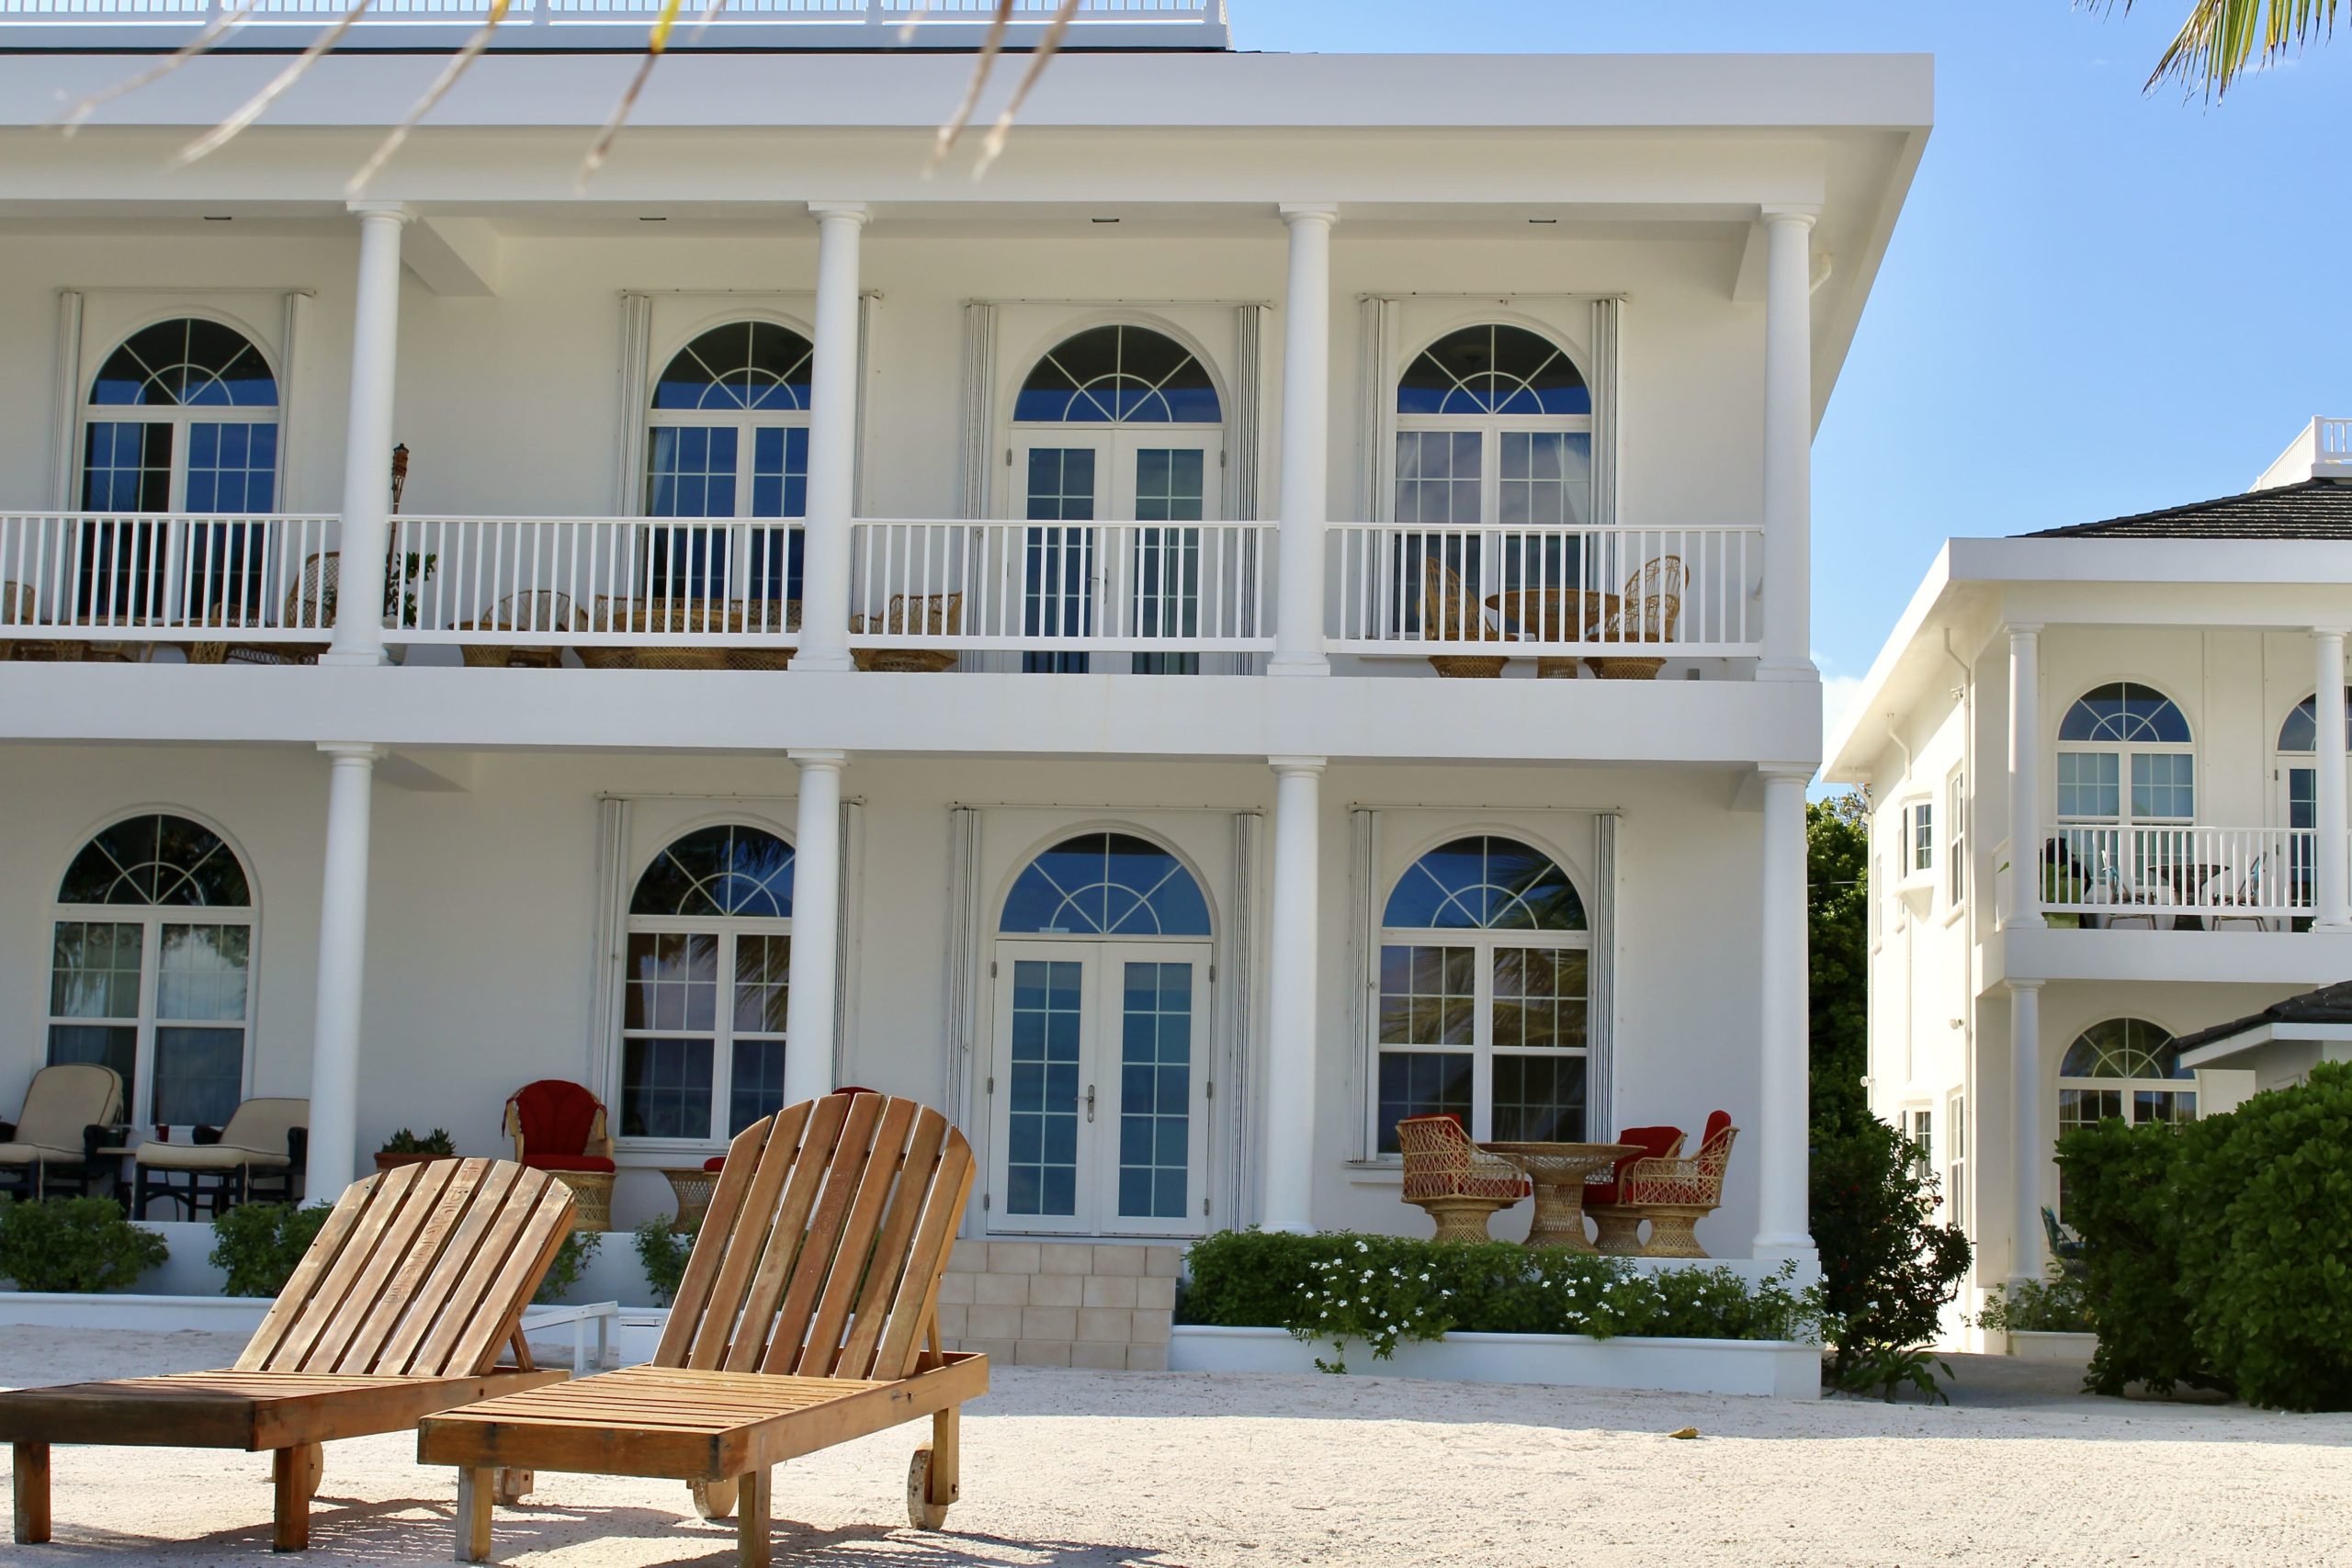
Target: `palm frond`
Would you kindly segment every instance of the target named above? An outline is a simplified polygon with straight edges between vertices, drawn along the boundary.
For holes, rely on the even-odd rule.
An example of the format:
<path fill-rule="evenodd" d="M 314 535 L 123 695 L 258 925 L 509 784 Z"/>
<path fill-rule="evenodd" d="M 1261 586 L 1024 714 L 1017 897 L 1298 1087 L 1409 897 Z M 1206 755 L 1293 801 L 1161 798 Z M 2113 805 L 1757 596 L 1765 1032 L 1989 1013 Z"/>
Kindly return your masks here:
<path fill-rule="evenodd" d="M 174 160 L 174 166 L 185 166 L 218 150 L 258 118 L 277 97 L 291 87 L 315 62 L 333 49 L 367 11 L 372 0 L 355 0 L 343 16 L 255 95 L 215 128 L 184 147 Z"/>
<path fill-rule="evenodd" d="M 925 178 L 934 175 L 970 122 L 1001 51 L 1012 17 L 1015 0 L 998 0 L 989 30 L 969 77 L 965 96 L 950 118 L 939 128 L 932 158 L 925 170 Z"/>
<path fill-rule="evenodd" d="M 395 154 L 416 125 L 429 113 L 483 51 L 507 13 L 512 0 L 492 0 L 484 24 L 473 34 L 401 121 L 385 137 L 364 165 L 345 185 L 346 197 L 357 197 Z"/>
<path fill-rule="evenodd" d="M 665 0 L 650 32 L 644 60 L 584 157 L 577 183 L 583 187 L 606 159 L 631 110 L 665 49 L 683 6 L 683 0 Z"/>
<path fill-rule="evenodd" d="M 2188 16 L 2144 85 L 2149 91 L 2170 80 L 2213 101 L 2220 101 L 2242 74 L 2268 66 L 2281 57 L 2332 35 L 2337 0 L 2195 0 Z M 2077 0 L 2103 11 L 2132 11 L 2134 0 Z"/>
<path fill-rule="evenodd" d="M 1061 44 L 1078 11 L 1081 0 L 1060 0 L 1060 6 L 1039 42 L 1026 72 L 990 131 L 973 175 L 977 179 L 982 175 L 1003 152 L 1019 112 Z"/>
<path fill-rule="evenodd" d="M 85 97 L 51 123 L 70 139 L 96 107 L 161 79 L 209 50 L 229 30 L 243 22 L 253 12 L 259 0 L 242 0 L 241 4 L 222 13 L 201 30 L 198 36 L 155 65 L 111 87 Z"/>

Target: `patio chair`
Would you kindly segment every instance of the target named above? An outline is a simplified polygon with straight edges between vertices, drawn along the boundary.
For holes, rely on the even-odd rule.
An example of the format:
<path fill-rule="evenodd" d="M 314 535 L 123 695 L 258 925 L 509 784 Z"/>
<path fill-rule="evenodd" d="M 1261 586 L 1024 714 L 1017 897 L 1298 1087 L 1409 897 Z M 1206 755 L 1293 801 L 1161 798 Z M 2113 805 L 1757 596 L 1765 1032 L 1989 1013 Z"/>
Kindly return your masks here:
<path fill-rule="evenodd" d="M 958 635 L 964 594 L 958 592 L 927 596 L 890 595 L 886 615 L 874 629 L 895 635 L 907 635 L 910 600 L 920 605 L 918 632 L 940 636 Z M 860 671 L 892 672 L 940 672 L 953 668 L 959 655 L 954 650 L 903 648 L 862 648 L 853 650 L 854 662 Z M 851 620 L 851 633 L 855 636 L 868 631 L 868 618 L 861 614 Z"/>
<path fill-rule="evenodd" d="M 132 1218 L 144 1218 L 154 1196 L 186 1203 L 189 1220 L 197 1219 L 208 1196 L 215 1218 L 234 1204 L 268 1199 L 291 1202 L 295 1175 L 305 1158 L 309 1106 L 307 1099 L 261 1098 L 243 1100 L 222 1127 L 196 1127 L 193 1143 L 144 1142 L 134 1152 L 135 1182 Z"/>
<path fill-rule="evenodd" d="M 305 561 L 299 582 L 287 592 L 278 626 L 282 628 L 313 629 L 331 633 L 335 617 L 335 604 L 339 580 L 339 552 L 311 555 Z M 315 642 L 243 642 L 224 638 L 218 659 L 210 657 L 206 644 L 189 652 L 190 662 L 243 662 L 271 665 L 315 664 L 331 646 L 331 639 Z M 223 616 L 217 608 L 212 620 L 219 625 Z"/>
<path fill-rule="evenodd" d="M 519 1325 L 522 1314 L 564 1238 L 571 1208 L 569 1192 L 546 1174 L 478 1158 L 411 1166 L 362 1179 L 346 1189 L 233 1368 L 0 1393 L 0 1439 L 14 1444 L 16 1541 L 31 1544 L 50 1540 L 50 1450 L 52 1444 L 141 1445 L 270 1451 L 275 1486 L 273 1548 L 299 1551 L 309 1545 L 309 1503 L 320 1483 L 324 1442 L 405 1429 L 431 1412 L 557 1381 L 564 1372 L 535 1370 Z M 503 1479 L 511 1496 L 527 1489 L 527 1478 Z M 500 1369 L 501 1349 L 512 1345 L 515 1365 Z"/>
<path fill-rule="evenodd" d="M 696 599 L 678 598 L 642 600 L 598 596 L 590 623 L 593 631 L 662 635 L 722 635 L 741 629 L 740 607 Z M 627 669 L 717 671 L 729 668 L 729 649 L 714 643 L 582 647 L 578 650 L 583 665 L 592 669 Z"/>
<path fill-rule="evenodd" d="M 881 1091 L 862 1086 L 841 1086 L 831 1092 L 835 1095 L 852 1096 L 880 1093 Z M 716 1156 L 707 1159 L 702 1168 L 705 1174 L 715 1176 L 723 1170 L 726 1156 Z M 702 1201 L 707 1211 L 708 1199 L 707 1193 Z"/>
<path fill-rule="evenodd" d="M 588 617 L 566 593 L 548 589 L 513 593 L 499 601 L 487 614 L 454 628 L 458 631 L 581 632 L 588 630 Z M 564 652 L 561 646 L 480 643 L 460 644 L 463 663 L 474 668 L 559 668 Z"/>
<path fill-rule="evenodd" d="M 1650 1221 L 1652 1234 L 1638 1254 L 1646 1257 L 1707 1258 L 1695 1235 L 1695 1224 L 1720 1205 L 1722 1190 L 1736 1131 L 1727 1112 L 1718 1110 L 1709 1115 L 1695 1156 L 1636 1159 L 1619 1177 L 1618 1204 Z"/>
<path fill-rule="evenodd" d="M 1680 602 L 1689 576 L 1679 556 L 1668 555 L 1652 558 L 1627 579 L 1617 609 L 1605 619 L 1597 640 L 1616 643 L 1661 643 L 1672 640 L 1678 624 Z M 1604 656 L 1588 659 L 1587 663 L 1596 675 L 1604 679 L 1653 680 L 1668 660 L 1659 658 Z"/>
<path fill-rule="evenodd" d="M 17 1119 L 12 1122 L 0 1122 L 0 1188 L 21 1199 L 44 1198 L 56 1177 L 71 1171 L 77 1194 L 87 1195 L 98 1170 L 98 1149 L 109 1143 L 123 1111 L 123 1085 L 115 1069 L 98 1064 L 78 1063 L 47 1066 L 35 1073 Z"/>
<path fill-rule="evenodd" d="M 1627 1170 L 1639 1160 L 1679 1157 L 1685 1137 L 1680 1128 L 1661 1125 L 1623 1129 L 1613 1142 L 1636 1145 L 1639 1152 L 1619 1158 L 1600 1176 L 1588 1179 L 1583 1195 L 1585 1213 L 1594 1219 L 1596 1226 L 1595 1250 L 1618 1257 L 1637 1255 L 1640 1250 L 1640 1228 L 1645 1213 L 1622 1206 L 1621 1189 Z"/>
<path fill-rule="evenodd" d="M 779 630 L 795 631 L 800 629 L 801 601 L 752 600 L 730 605 L 737 629 L 756 632 Z M 763 648 L 737 645 L 722 649 L 724 668 L 738 671 L 781 671 L 790 668 L 796 650 L 790 648 Z"/>
<path fill-rule="evenodd" d="M 1512 642 L 1517 636 L 1488 624 L 1484 607 L 1469 591 L 1458 573 L 1433 553 L 1423 556 L 1422 637 L 1432 641 Z M 1499 678 L 1510 656 L 1447 653 L 1430 656 L 1430 662 L 1441 676 L 1453 678 Z"/>
<path fill-rule="evenodd" d="M 2253 912 L 2262 903 L 2265 855 L 2256 855 L 2233 886 L 2224 889 L 2218 875 L 2207 879 L 2204 886 L 2205 900 L 2210 908 L 2206 918 L 2208 929 L 2218 931 L 2233 925 L 2260 931 L 2270 930 L 2272 922 L 2265 916 Z"/>
<path fill-rule="evenodd" d="M 504 1131 L 514 1143 L 514 1158 L 525 1166 L 550 1173 L 571 1190 L 576 1204 L 576 1229 L 601 1232 L 610 1229 L 610 1201 L 616 1173 L 605 1105 L 585 1087 L 565 1080 L 541 1079 L 526 1086 L 505 1102 Z"/>
<path fill-rule="evenodd" d="M 13 630 L 34 626 L 37 616 L 37 598 L 32 585 L 10 580 L 0 580 L 0 630 Z M 17 644 L 13 637 L 0 635 L 0 662 L 13 658 Z"/>
<path fill-rule="evenodd" d="M 887 1095 L 837 1093 L 763 1117 L 733 1140 L 651 1363 L 435 1416 L 420 1426 L 419 1461 L 459 1466 L 457 1559 L 488 1560 L 492 1467 L 662 1477 L 687 1482 L 704 1517 L 737 1517 L 737 1563 L 760 1568 L 770 1562 L 771 1473 L 777 1463 L 930 1415 L 933 1440 L 915 1451 L 907 1477 L 908 1517 L 918 1528 L 938 1529 L 957 1495 L 961 1404 L 988 1392 L 985 1357 L 941 1352 L 936 1314 L 941 1280 L 975 1175 L 969 1145 L 937 1111 Z"/>
<path fill-rule="evenodd" d="M 1490 1213 L 1515 1204 L 1532 1194 L 1532 1183 L 1511 1163 L 1476 1148 L 1453 1113 L 1441 1113 L 1402 1119 L 1396 1124 L 1403 1163 L 1402 1201 L 1425 1209 L 1436 1225 L 1435 1239 L 1443 1242 L 1482 1242 L 1489 1239 L 1488 1227 Z"/>

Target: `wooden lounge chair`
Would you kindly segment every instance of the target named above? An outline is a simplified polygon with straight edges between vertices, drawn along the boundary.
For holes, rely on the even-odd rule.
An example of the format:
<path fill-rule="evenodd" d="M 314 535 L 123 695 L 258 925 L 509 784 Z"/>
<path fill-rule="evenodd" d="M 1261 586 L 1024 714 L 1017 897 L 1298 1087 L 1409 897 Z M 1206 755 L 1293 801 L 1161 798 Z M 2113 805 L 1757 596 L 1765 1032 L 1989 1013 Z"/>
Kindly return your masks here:
<path fill-rule="evenodd" d="M 770 1562 L 770 1474 L 776 1463 L 930 1415 L 933 1442 L 916 1451 L 907 1478 L 910 1519 L 935 1529 L 956 1497 L 960 1404 L 988 1392 L 986 1358 L 938 1349 L 939 1284 L 975 1174 L 969 1145 L 937 1111 L 885 1095 L 836 1093 L 758 1121 L 733 1140 L 652 1363 L 438 1416 L 420 1425 L 420 1461 L 459 1466 L 457 1559 L 487 1561 L 493 1467 L 635 1475 L 687 1481 L 704 1517 L 738 1517 L 738 1563 L 757 1568 Z"/>
<path fill-rule="evenodd" d="M 122 1079 L 113 1068 L 90 1062 L 52 1065 L 37 1071 L 15 1122 L 0 1122 L 0 1190 L 25 1200 L 44 1197 L 61 1175 L 71 1173 L 78 1192 L 86 1196 L 98 1169 L 97 1149 L 110 1140 L 110 1126 L 119 1120 L 123 1103 Z"/>
<path fill-rule="evenodd" d="M 1489 1214 L 1528 1198 L 1532 1189 L 1529 1179 L 1509 1162 L 1477 1148 L 1452 1112 L 1401 1119 L 1396 1125 L 1403 1164 L 1402 1201 L 1423 1208 L 1436 1224 L 1435 1239 L 1443 1242 L 1483 1242 L 1488 1240 Z"/>
<path fill-rule="evenodd" d="M 214 1448 L 273 1453 L 276 1551 L 304 1550 L 324 1442 L 402 1429 L 431 1412 L 562 1379 L 562 1371 L 534 1370 L 518 1325 L 522 1314 L 568 1232 L 571 1198 L 549 1175 L 481 1158 L 412 1165 L 363 1179 L 347 1189 L 232 1369 L 0 1393 L 0 1438 L 14 1445 L 15 1540 L 30 1544 L 50 1540 L 50 1449 L 54 1443 Z M 512 1343 L 517 1361 L 510 1370 L 496 1367 L 502 1348 Z"/>

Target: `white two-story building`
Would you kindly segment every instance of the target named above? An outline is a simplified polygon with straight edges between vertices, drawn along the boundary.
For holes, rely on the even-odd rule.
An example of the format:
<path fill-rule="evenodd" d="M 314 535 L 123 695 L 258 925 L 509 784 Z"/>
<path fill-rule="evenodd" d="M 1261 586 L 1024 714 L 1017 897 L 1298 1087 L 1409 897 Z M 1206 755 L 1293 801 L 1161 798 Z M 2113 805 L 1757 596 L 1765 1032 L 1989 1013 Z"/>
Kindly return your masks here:
<path fill-rule="evenodd" d="M 622 1224 L 668 1209 L 660 1168 L 695 1164 L 774 1105 L 853 1081 L 943 1104 L 984 1155 L 971 1235 L 1180 1238 L 1234 1224 L 1422 1230 L 1398 1198 L 1395 1121 L 1450 1109 L 1482 1137 L 1578 1139 L 1728 1110 L 1743 1131 L 1707 1247 L 1732 1258 L 1807 1257 L 1803 796 L 1819 758 L 1819 687 L 1808 657 L 1809 450 L 1928 133 L 1931 72 L 1923 58 L 1283 57 L 1230 51 L 1218 4 L 1093 0 L 984 178 L 968 146 L 930 175 L 933 137 L 974 69 L 972 10 L 866 3 L 735 8 L 662 62 L 608 164 L 582 184 L 582 153 L 625 85 L 648 7 L 518 2 L 497 43 L 362 194 L 345 185 L 471 25 L 464 6 L 382 4 L 242 137 L 187 168 L 173 155 L 281 69 L 321 8 L 277 7 L 215 53 L 103 106 L 71 141 L 40 123 L 185 40 L 200 18 L 82 1 L 0 21 L 0 363 L 15 391 L 0 452 L 0 1102 L 48 1061 L 113 1063 L 141 1124 L 215 1122 L 246 1094 L 309 1095 L 311 1190 L 343 1183 L 401 1125 L 494 1152 L 504 1097 L 540 1077 L 584 1082 L 612 1108 Z"/>
<path fill-rule="evenodd" d="M 2053 1143 L 2068 1129 L 2119 1116 L 2136 1123 L 2181 1120 L 2231 1106 L 2272 1082 L 2246 1059 L 2207 1069 L 2177 1040 L 2352 974 L 2352 908 L 2347 908 L 2346 633 L 2352 626 L 2352 421 L 2314 420 L 2248 493 L 2018 537 L 1949 540 L 1830 741 L 1826 778 L 1871 789 L 1870 1093 L 1873 1109 L 1928 1145 L 1950 1209 L 1978 1245 L 1974 1287 L 2041 1276 L 2046 1254 L 2044 1213 L 2064 1217 Z"/>

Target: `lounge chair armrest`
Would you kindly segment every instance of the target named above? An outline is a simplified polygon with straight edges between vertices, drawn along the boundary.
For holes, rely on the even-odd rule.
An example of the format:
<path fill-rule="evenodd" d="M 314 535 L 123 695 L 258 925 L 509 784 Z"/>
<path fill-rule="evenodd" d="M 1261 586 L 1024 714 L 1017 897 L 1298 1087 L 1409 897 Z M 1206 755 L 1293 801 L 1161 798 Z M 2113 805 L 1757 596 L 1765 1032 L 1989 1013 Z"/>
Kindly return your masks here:
<path fill-rule="evenodd" d="M 307 1127 L 294 1126 L 288 1131 L 288 1150 L 292 1168 L 299 1172 L 307 1166 Z"/>
<path fill-rule="evenodd" d="M 0 1121 L 0 1142 L 13 1142 L 17 1132 L 17 1124 L 12 1122 Z"/>
<path fill-rule="evenodd" d="M 193 1130 L 193 1142 L 199 1145 L 217 1145 L 220 1142 L 224 1129 L 219 1126 L 198 1125 Z"/>
<path fill-rule="evenodd" d="M 90 1123 L 84 1126 L 82 1137 L 85 1164 L 95 1164 L 98 1158 L 98 1151 L 114 1140 L 116 1129 L 105 1123 Z"/>

